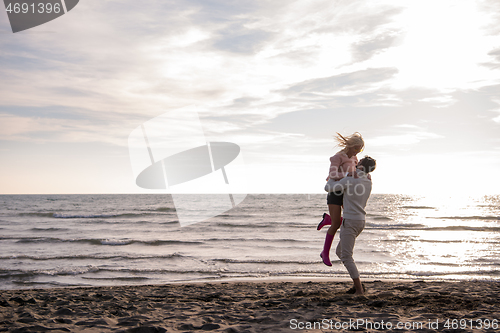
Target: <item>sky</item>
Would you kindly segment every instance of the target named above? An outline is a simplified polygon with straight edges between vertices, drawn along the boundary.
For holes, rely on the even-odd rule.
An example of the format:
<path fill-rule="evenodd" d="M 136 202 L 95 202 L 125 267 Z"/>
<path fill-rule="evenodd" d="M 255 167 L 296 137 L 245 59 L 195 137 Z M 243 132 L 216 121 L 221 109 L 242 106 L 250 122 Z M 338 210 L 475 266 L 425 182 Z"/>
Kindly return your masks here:
<path fill-rule="evenodd" d="M 329 158 L 339 150 L 334 139 L 335 132 L 347 135 L 360 131 L 367 145 L 358 158 L 368 154 L 378 161 L 373 176 L 373 193 L 500 195 L 500 3 L 496 0 L 436 0 L 337 1 L 333 0 L 261 1 L 174 0 L 168 1 L 84 0 L 64 16 L 31 29 L 12 34 L 5 8 L 0 7 L 0 194 L 135 193 L 162 193 L 166 191 L 143 189 L 136 185 L 136 175 L 129 149 L 129 135 L 144 124 L 162 115 L 181 110 L 197 110 L 205 140 L 231 142 L 240 146 L 247 193 L 322 193 L 329 168 Z"/>

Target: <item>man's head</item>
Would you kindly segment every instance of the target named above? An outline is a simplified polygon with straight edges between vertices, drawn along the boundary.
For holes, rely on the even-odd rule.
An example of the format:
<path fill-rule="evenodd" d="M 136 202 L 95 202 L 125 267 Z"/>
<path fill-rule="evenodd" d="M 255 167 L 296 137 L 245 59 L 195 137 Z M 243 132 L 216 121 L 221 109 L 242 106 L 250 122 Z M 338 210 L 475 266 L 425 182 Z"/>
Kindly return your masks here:
<path fill-rule="evenodd" d="M 357 168 L 366 173 L 369 173 L 375 170 L 376 166 L 376 160 L 368 156 L 363 157 L 358 163 Z"/>

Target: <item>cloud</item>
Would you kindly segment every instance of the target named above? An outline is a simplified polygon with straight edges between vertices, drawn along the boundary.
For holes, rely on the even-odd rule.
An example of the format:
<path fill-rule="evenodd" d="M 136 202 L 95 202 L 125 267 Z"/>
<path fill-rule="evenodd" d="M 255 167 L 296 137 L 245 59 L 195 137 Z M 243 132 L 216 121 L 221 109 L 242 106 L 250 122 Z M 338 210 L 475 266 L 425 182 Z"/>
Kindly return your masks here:
<path fill-rule="evenodd" d="M 371 58 L 375 55 L 395 45 L 396 41 L 401 37 L 396 34 L 390 32 L 371 37 L 366 39 L 355 43 L 352 46 L 352 56 L 354 62 L 362 62 L 367 60 Z"/>
<path fill-rule="evenodd" d="M 233 1 L 215 0 L 190 0 L 183 2 L 180 6 L 178 2 L 174 4 L 180 7 L 185 7 L 190 9 L 190 14 L 195 21 L 203 23 L 224 23 L 229 21 L 234 17 L 239 17 L 243 16 L 245 17 L 262 9 L 263 6 L 258 2 L 250 0 Z M 278 0 L 276 3 L 280 6 L 283 2 Z M 167 7 L 173 5 L 170 3 L 163 6 Z"/>
<path fill-rule="evenodd" d="M 478 141 L 487 141 L 496 135 L 500 118 L 490 112 L 499 106 L 492 106 L 491 98 L 500 92 L 492 83 L 498 81 L 496 70 L 476 71 L 477 64 L 490 62 L 492 67 L 500 64 L 497 35 L 483 36 L 476 11 L 467 21 L 469 4 L 463 3 L 438 5 L 429 12 L 431 2 L 417 3 L 394 1 L 337 1 L 333 0 L 260 2 L 245 0 L 236 2 L 209 0 L 163 2 L 149 1 L 83 1 L 71 14 L 37 29 L 54 33 L 5 35 L 0 40 L 0 104 L 2 139 L 39 142 L 55 141 L 80 142 L 98 141 L 107 144 L 123 145 L 130 131 L 143 122 L 167 111 L 189 105 L 202 105 L 208 110 L 200 116 L 209 136 L 243 142 L 257 160 L 260 149 L 266 149 L 263 160 L 274 154 L 279 160 L 280 152 L 305 154 L 331 148 L 331 133 L 362 131 L 378 150 L 390 153 L 401 147 L 425 150 L 438 139 L 449 140 L 451 149 L 468 149 Z M 493 16 L 485 16 L 485 24 L 497 22 Z"/>
<path fill-rule="evenodd" d="M 286 94 L 295 93 L 309 93 L 316 94 L 320 93 L 329 94 L 334 94 L 344 90 L 362 90 L 366 89 L 372 85 L 389 79 L 397 73 L 397 68 L 371 68 L 354 72 L 335 75 L 330 77 L 313 79 L 295 84 L 282 92 Z"/>
<path fill-rule="evenodd" d="M 483 1 L 479 1 L 475 3 L 483 16 L 483 21 L 484 29 L 491 35 L 498 35 L 500 32 L 500 3 L 495 0 L 485 0 Z"/>
<path fill-rule="evenodd" d="M 220 31 L 219 30 L 213 40 L 213 46 L 220 50 L 242 54 L 252 55 L 258 52 L 265 44 L 269 40 L 273 37 L 274 33 L 258 29 L 249 29 L 244 27 L 242 23 L 234 23 Z"/>
<path fill-rule="evenodd" d="M 496 123 L 499 123 L 500 125 L 500 109 L 496 108 L 492 110 L 489 111 L 492 111 L 499 114 L 499 115 L 491 119 Z M 499 100 L 496 98 L 494 98 L 493 101 L 499 105 L 500 105 L 500 100 Z"/>
<path fill-rule="evenodd" d="M 393 3 L 378 1 L 367 3 L 363 1 L 342 2 L 338 1 L 336 2 L 330 2 L 330 6 L 325 7 L 331 10 L 325 10 L 325 21 L 322 21 L 317 31 L 323 32 L 328 31 L 347 33 L 351 35 L 372 35 L 381 31 L 379 30 L 386 30 L 393 29 L 393 24 L 397 16 L 404 12 L 404 6 L 396 5 Z"/>
<path fill-rule="evenodd" d="M 339 54 L 339 45 L 345 50 L 346 57 L 338 60 L 338 64 L 350 61 L 348 55 L 351 42 L 343 43 L 338 36 L 350 41 L 352 33 L 360 35 L 356 49 L 358 53 L 372 54 L 384 46 L 383 31 L 376 29 L 391 23 L 398 10 L 386 5 L 374 5 L 369 12 L 363 2 L 350 3 L 323 1 L 313 3 L 278 1 L 272 3 L 212 1 L 193 1 L 164 3 L 155 1 L 117 3 L 116 1 L 81 3 L 70 17 L 55 21 L 43 27 L 58 33 L 40 36 L 26 35 L 22 38 L 0 40 L 0 74 L 4 79 L 0 84 L 2 104 L 39 108 L 60 107 L 85 117 L 85 113 L 75 112 L 79 107 L 89 111 L 88 117 L 108 119 L 123 117 L 144 120 L 171 109 L 194 103 L 208 105 L 218 112 L 226 113 L 220 106 L 231 108 L 231 113 L 254 114 L 253 122 L 259 123 L 287 110 L 275 92 L 295 82 L 313 81 L 325 73 L 323 60 L 317 61 L 318 56 L 326 59 L 330 53 Z M 371 70 L 354 74 L 334 74 L 331 82 L 346 90 L 365 87 L 358 76 L 368 75 Z M 305 90 L 302 98 L 308 98 L 307 94 L 317 92 Z M 328 83 L 317 91 L 324 94 Z M 301 67 L 308 60 L 312 68 Z M 249 60 L 240 61 L 243 55 Z M 80 22 L 86 22 L 84 30 Z"/>
<path fill-rule="evenodd" d="M 42 143 L 55 142 L 82 143 L 97 142 L 119 146 L 125 146 L 126 142 L 122 138 L 128 135 L 129 129 L 137 121 L 133 121 L 129 118 L 118 117 L 112 114 L 110 115 L 100 116 L 90 110 L 65 108 L 57 106 L 39 108 L 33 107 L 0 107 L 0 140 L 11 142 L 31 142 Z"/>
<path fill-rule="evenodd" d="M 415 132 L 413 133 L 409 133 L 392 135 L 382 136 L 371 138 L 369 142 L 370 146 L 379 147 L 402 146 L 411 145 L 415 145 L 419 143 L 424 140 L 433 139 L 441 139 L 445 137 L 434 133 L 420 132 Z"/>
<path fill-rule="evenodd" d="M 490 69 L 495 70 L 500 69 L 500 48 L 490 51 L 488 54 L 492 60 L 493 61 L 481 63 L 483 64 L 482 65 L 487 67 Z"/>
<path fill-rule="evenodd" d="M 416 129 L 420 129 L 422 128 L 416 125 L 406 124 L 399 124 L 394 126 L 395 128 L 399 128 Z"/>

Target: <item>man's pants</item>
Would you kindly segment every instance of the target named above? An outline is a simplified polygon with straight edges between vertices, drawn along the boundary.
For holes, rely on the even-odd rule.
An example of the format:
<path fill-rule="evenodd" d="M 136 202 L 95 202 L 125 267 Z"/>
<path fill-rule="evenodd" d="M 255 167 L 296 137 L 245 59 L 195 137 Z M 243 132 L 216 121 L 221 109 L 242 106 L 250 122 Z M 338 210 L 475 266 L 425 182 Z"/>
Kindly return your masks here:
<path fill-rule="evenodd" d="M 353 259 L 353 250 L 357 236 L 362 232 L 365 226 L 365 220 L 358 220 L 344 219 L 340 231 L 340 240 L 336 249 L 336 253 L 344 265 L 347 269 L 352 279 L 359 278 L 359 273 Z"/>

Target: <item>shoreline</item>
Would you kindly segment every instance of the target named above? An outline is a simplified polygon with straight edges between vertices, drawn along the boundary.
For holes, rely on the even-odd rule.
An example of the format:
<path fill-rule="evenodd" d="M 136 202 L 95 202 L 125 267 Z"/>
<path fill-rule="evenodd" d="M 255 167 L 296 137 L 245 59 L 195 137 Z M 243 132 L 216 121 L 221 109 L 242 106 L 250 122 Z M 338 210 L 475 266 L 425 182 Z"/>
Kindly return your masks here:
<path fill-rule="evenodd" d="M 344 294 L 353 284 L 348 279 L 321 281 L 306 278 L 302 281 L 289 281 L 285 279 L 258 279 L 251 281 L 221 281 L 98 287 L 65 287 L 41 289 L 2 290 L 0 297 L 0 331 L 19 332 L 142 332 L 181 332 L 202 331 L 225 332 L 330 332 L 348 330 L 338 325 L 349 323 L 361 324 L 364 332 L 381 332 L 381 323 L 394 325 L 392 329 L 399 323 L 411 323 L 418 326 L 403 331 L 424 331 L 428 332 L 451 331 L 452 327 L 447 328 L 446 323 L 460 325 L 467 332 L 484 332 L 486 321 L 500 329 L 500 310 L 497 303 L 500 298 L 500 281 L 463 281 L 381 280 L 368 279 L 362 280 L 368 290 L 363 297 Z"/>
<path fill-rule="evenodd" d="M 54 289 L 70 289 L 93 288 L 133 287 L 150 286 L 184 285 L 215 284 L 238 283 L 272 283 L 283 282 L 302 283 L 311 282 L 338 283 L 353 282 L 349 277 L 340 277 L 336 276 L 332 277 L 314 276 L 282 276 L 280 277 L 273 276 L 269 277 L 238 277 L 234 278 L 208 279 L 203 278 L 194 280 L 181 280 L 166 282 L 157 282 L 130 284 L 125 283 L 100 285 L 65 285 L 43 286 L 40 287 L 32 286 L 21 288 L 0 288 L 0 292 L 7 291 L 51 290 Z M 500 283 L 500 279 L 486 278 L 481 279 L 473 278 L 463 279 L 465 278 L 436 278 L 424 277 L 418 278 L 414 277 L 402 278 L 379 278 L 374 277 L 362 278 L 362 283 L 383 282 L 399 282 L 404 283 L 421 281 L 424 282 L 447 282 L 451 283 L 458 282 L 496 282 Z"/>

